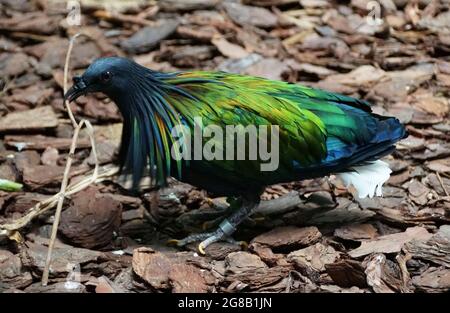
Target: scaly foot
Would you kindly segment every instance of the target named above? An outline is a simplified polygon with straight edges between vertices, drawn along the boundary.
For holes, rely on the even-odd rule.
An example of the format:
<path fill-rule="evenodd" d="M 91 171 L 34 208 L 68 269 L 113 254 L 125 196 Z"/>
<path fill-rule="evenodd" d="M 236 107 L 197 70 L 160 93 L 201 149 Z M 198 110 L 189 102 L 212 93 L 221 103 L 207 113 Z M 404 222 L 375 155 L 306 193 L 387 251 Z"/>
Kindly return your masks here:
<path fill-rule="evenodd" d="M 246 242 L 238 242 L 229 236 L 235 231 L 235 227 L 226 219 L 221 223 L 216 231 L 212 232 L 203 233 L 195 234 L 189 236 L 181 240 L 169 240 L 168 244 L 174 244 L 179 247 L 183 247 L 190 243 L 195 242 L 201 241 L 198 247 L 198 252 L 205 256 L 205 249 L 212 243 L 220 241 L 224 241 L 235 244 L 237 243 L 242 246 L 246 246 Z"/>

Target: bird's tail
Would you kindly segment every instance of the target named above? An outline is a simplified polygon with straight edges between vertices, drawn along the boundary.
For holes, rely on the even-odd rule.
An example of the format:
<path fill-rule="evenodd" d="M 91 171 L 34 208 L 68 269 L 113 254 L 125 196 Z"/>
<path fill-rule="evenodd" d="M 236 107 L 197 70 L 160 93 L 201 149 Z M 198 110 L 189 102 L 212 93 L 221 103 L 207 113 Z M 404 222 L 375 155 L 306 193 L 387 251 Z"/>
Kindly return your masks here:
<path fill-rule="evenodd" d="M 378 129 L 372 143 L 362 148 L 353 158 L 353 165 L 349 166 L 347 171 L 336 174 L 348 188 L 351 184 L 356 189 L 359 198 L 378 196 L 382 196 L 382 186 L 390 177 L 391 170 L 386 162 L 378 159 L 393 152 L 395 148 L 394 144 L 398 141 L 408 136 L 406 129 L 397 118 L 376 116 L 379 118 Z"/>
<path fill-rule="evenodd" d="M 351 168 L 352 171 L 336 174 L 342 181 L 347 188 L 351 185 L 355 188 L 358 193 L 358 198 L 364 198 L 368 196 L 371 198 L 375 195 L 378 196 L 382 196 L 382 187 L 385 182 L 389 179 L 391 171 L 388 164 L 380 160 L 377 160 L 366 165 L 360 166 L 355 166 Z"/>

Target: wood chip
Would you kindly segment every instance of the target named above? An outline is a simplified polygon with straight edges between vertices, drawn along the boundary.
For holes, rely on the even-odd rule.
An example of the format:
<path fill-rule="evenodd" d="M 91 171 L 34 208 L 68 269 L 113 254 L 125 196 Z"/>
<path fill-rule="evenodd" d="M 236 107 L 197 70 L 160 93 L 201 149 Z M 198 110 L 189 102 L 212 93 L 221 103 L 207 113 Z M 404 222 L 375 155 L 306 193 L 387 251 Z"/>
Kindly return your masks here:
<path fill-rule="evenodd" d="M 401 270 L 397 263 L 387 259 L 385 255 L 376 253 L 378 254 L 371 255 L 367 261 L 366 259 L 366 269 L 365 271 L 368 285 L 377 293 L 409 292 L 409 290 L 405 283 L 405 279 L 403 278 Z"/>
<path fill-rule="evenodd" d="M 421 227 L 414 227 L 408 228 L 405 232 L 382 236 L 378 237 L 376 240 L 370 241 L 363 241 L 360 247 L 350 251 L 349 254 L 350 256 L 355 258 L 359 257 L 373 253 L 394 253 L 400 251 L 404 244 L 414 239 L 420 238 L 424 240 L 429 239 L 432 235 L 425 228 Z"/>
<path fill-rule="evenodd" d="M 260 235 L 256 237 L 252 240 L 252 243 L 256 243 L 270 247 L 273 249 L 289 249 L 291 250 L 297 247 L 303 247 L 314 243 L 318 241 L 322 235 L 316 227 L 308 227 L 302 228 L 290 226 L 282 227 L 276 228 L 266 233 Z"/>
<path fill-rule="evenodd" d="M 442 225 L 437 233 L 430 238 L 425 237 L 421 238 L 416 238 L 405 245 L 404 250 L 412 256 L 412 257 L 431 262 L 448 267 L 450 267 L 450 225 Z"/>
<path fill-rule="evenodd" d="M 342 287 L 347 288 L 354 286 L 362 288 L 368 287 L 367 286 L 366 276 L 364 272 L 364 268 L 361 263 L 355 260 L 348 259 L 344 259 L 334 263 L 325 264 L 325 269 L 328 274 L 337 285 Z"/>
<path fill-rule="evenodd" d="M 316 244 L 303 249 L 297 250 L 288 254 L 287 258 L 295 263 L 300 266 L 308 266 L 319 272 L 325 271 L 325 266 L 332 263 L 336 262 L 340 255 L 333 247 L 319 243 Z"/>
<path fill-rule="evenodd" d="M 51 106 L 43 106 L 35 109 L 25 111 L 13 112 L 1 118 L 0 119 L 0 132 L 22 131 L 39 130 L 44 130 L 49 128 L 53 128 L 57 127 L 59 122 L 55 113 Z"/>
<path fill-rule="evenodd" d="M 32 136 L 26 135 L 6 135 L 5 138 L 5 144 L 10 147 L 13 147 L 19 150 L 44 150 L 48 148 L 53 148 L 59 150 L 65 151 L 69 150 L 72 142 L 72 138 L 60 138 L 50 137 L 42 135 L 36 135 Z M 77 142 L 77 148 L 86 148 L 90 147 L 90 142 L 88 138 L 80 138 Z"/>
<path fill-rule="evenodd" d="M 72 196 L 71 203 L 68 208 L 61 213 L 60 231 L 69 242 L 77 246 L 90 249 L 96 248 L 98 249 L 111 248 L 114 236 L 118 232 L 121 221 L 122 211 L 122 204 L 107 194 L 103 194 L 93 187 L 88 188 Z"/>
<path fill-rule="evenodd" d="M 148 283 L 151 287 L 158 289 L 169 289 L 169 274 L 172 264 L 172 263 L 168 257 L 161 253 L 148 248 L 138 248 L 133 251 L 133 259 L 132 264 L 133 270 L 137 275 Z"/>
<path fill-rule="evenodd" d="M 207 286 L 204 278 L 201 274 L 200 270 L 194 266 L 186 264 L 174 264 L 171 268 L 168 276 L 174 293 L 206 293 L 208 290 L 208 286 Z"/>
<path fill-rule="evenodd" d="M 344 226 L 335 230 L 334 233 L 335 236 L 341 238 L 341 239 L 358 241 L 365 240 L 369 240 L 374 239 L 378 235 L 377 230 L 373 225 L 369 224 L 356 224 Z"/>
<path fill-rule="evenodd" d="M 443 268 L 430 268 L 420 275 L 412 278 L 412 283 L 417 290 L 422 292 L 437 293 L 450 292 L 450 269 L 441 267 Z"/>

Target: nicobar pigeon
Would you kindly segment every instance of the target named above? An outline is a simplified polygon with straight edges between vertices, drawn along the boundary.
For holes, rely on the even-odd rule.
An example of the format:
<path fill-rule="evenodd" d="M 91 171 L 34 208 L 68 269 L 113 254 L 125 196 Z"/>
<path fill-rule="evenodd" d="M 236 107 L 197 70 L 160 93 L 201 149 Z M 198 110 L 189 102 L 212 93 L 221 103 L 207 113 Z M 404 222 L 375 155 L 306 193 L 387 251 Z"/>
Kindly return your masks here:
<path fill-rule="evenodd" d="M 153 183 L 158 186 L 164 186 L 169 176 L 204 189 L 216 195 L 228 196 L 232 203 L 238 203 L 215 231 L 191 235 L 177 242 L 179 246 L 194 242 L 201 242 L 198 247 L 201 252 L 211 243 L 221 240 L 231 240 L 231 234 L 259 203 L 261 194 L 266 186 L 273 184 L 321 177 L 334 174 L 341 178 L 346 186 L 352 185 L 361 197 L 382 196 L 382 184 L 387 181 L 391 172 L 387 164 L 379 159 L 393 152 L 398 141 L 407 136 L 405 128 L 396 118 L 381 116 L 372 112 L 368 102 L 343 95 L 290 83 L 217 71 L 191 71 L 164 73 L 148 69 L 127 58 L 110 57 L 97 59 L 81 76 L 73 77 L 73 85 L 64 97 L 71 102 L 81 95 L 93 92 L 102 92 L 116 103 L 123 117 L 123 130 L 118 160 L 123 174 L 132 175 L 133 189 L 137 189 L 143 176 L 150 176 Z M 265 162 L 261 157 L 238 159 L 179 158 L 172 155 L 172 147 L 177 141 L 172 131 L 176 125 L 181 125 L 194 133 L 197 117 L 202 119 L 201 127 L 216 125 L 225 130 L 227 125 L 242 125 L 241 132 L 249 125 L 273 127 L 278 126 L 279 163 L 275 170 L 261 172 L 261 165 Z M 267 133 L 259 132 L 257 136 L 269 145 L 270 138 Z"/>

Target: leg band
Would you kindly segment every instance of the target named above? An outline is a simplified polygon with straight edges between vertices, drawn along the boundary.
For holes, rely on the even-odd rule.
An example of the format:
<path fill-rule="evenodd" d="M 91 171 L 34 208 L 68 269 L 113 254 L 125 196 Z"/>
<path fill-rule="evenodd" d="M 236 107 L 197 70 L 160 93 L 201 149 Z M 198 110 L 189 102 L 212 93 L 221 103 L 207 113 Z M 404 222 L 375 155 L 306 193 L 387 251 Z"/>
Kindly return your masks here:
<path fill-rule="evenodd" d="M 236 229 L 236 227 L 229 222 L 228 219 L 223 220 L 219 226 L 219 227 L 223 232 L 226 236 L 233 234 Z"/>

